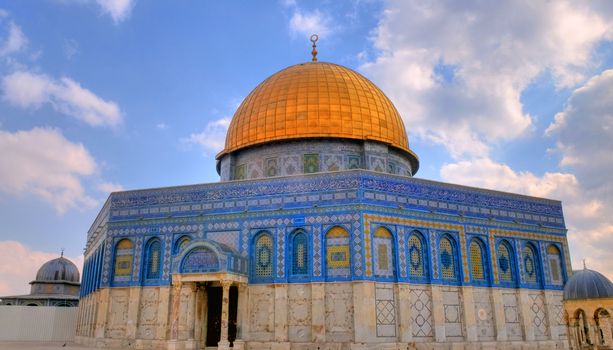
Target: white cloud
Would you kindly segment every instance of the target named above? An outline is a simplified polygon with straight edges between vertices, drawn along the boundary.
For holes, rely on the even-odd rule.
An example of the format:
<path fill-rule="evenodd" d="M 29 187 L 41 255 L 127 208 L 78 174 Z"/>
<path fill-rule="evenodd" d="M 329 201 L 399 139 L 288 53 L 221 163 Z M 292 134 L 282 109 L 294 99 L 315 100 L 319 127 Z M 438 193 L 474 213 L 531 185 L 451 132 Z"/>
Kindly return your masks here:
<path fill-rule="evenodd" d="M 94 174 L 97 167 L 95 161 L 85 147 L 79 143 L 73 143 L 66 139 L 57 129 L 37 128 L 27 131 L 19 131 L 12 133 L 0 130 L 0 148 L 2 152 L 0 159 L 0 192 L 18 196 L 25 195 L 33 195 L 52 205 L 59 213 L 63 213 L 70 208 L 85 206 L 90 208 L 98 203 L 86 193 L 81 182 L 82 178 Z"/>
<path fill-rule="evenodd" d="M 9 21 L 8 26 L 8 32 L 6 38 L 3 40 L 0 39 L 0 57 L 4 56 L 18 52 L 22 50 L 27 46 L 28 42 L 27 38 L 22 31 L 21 28 L 12 21 Z M 8 16 L 8 14 L 5 15 Z"/>
<path fill-rule="evenodd" d="M 440 2 L 400 1 L 387 3 L 374 38 L 374 44 L 378 52 L 376 59 L 363 65 L 362 70 L 372 77 L 393 100 L 403 116 L 412 135 L 444 145 L 457 160 L 465 156 L 482 157 L 488 156 L 490 146 L 494 143 L 519 137 L 532 129 L 532 117 L 523 111 L 520 99 L 522 91 L 538 76 L 549 70 L 558 86 L 572 86 L 584 79 L 584 74 L 594 67 L 592 54 L 595 47 L 600 41 L 613 38 L 613 20 L 608 12 L 600 12 L 589 8 L 589 3 L 563 1 L 526 3 L 518 1 L 503 2 Z"/>
<path fill-rule="evenodd" d="M 208 123 L 202 132 L 192 134 L 188 137 L 181 140 L 184 143 L 189 145 L 194 144 L 200 146 L 205 153 L 214 152 L 216 153 L 224 149 L 226 133 L 231 121 L 230 117 L 225 117 Z"/>
<path fill-rule="evenodd" d="M 568 221 L 573 227 L 569 227 L 570 239 L 573 244 L 573 253 L 578 259 L 587 258 L 589 266 L 606 272 L 609 277 L 613 279 L 613 261 L 610 257 L 613 247 L 613 182 L 610 177 L 613 172 L 613 84 L 613 70 L 607 70 L 592 78 L 581 87 L 575 90 L 569 99 L 564 110 L 556 115 L 555 120 L 547 129 L 546 134 L 557 139 L 556 151 L 561 155 L 560 165 L 574 172 L 581 184 L 581 192 L 583 196 L 597 199 L 599 206 L 577 206 L 576 211 L 566 211 L 570 215 L 595 212 L 598 215 L 580 217 Z"/>
<path fill-rule="evenodd" d="M 34 250 L 27 246 L 17 241 L 0 241 L 0 296 L 21 295 L 30 293 L 30 287 L 29 282 L 35 280 L 36 274 L 39 268 L 46 262 L 52 259 L 59 257 L 59 251 L 54 253 Z M 83 256 L 77 257 L 65 257 L 74 263 L 82 274 Z M 18 261 L 18 267 L 15 266 Z"/>
<path fill-rule="evenodd" d="M 97 190 L 106 194 L 111 194 L 109 193 L 122 191 L 125 189 L 124 188 L 121 184 L 109 182 L 104 182 L 97 184 L 96 189 L 97 187 Z"/>
<path fill-rule="evenodd" d="M 121 22 L 129 18 L 131 14 L 133 8 L 135 4 L 135 0 L 96 0 L 96 2 L 100 7 L 106 14 L 110 15 L 114 22 L 117 23 Z"/>
<path fill-rule="evenodd" d="M 77 41 L 73 39 L 66 39 L 63 44 L 64 54 L 67 59 L 70 60 L 76 55 L 79 53 L 79 45 Z"/>
<path fill-rule="evenodd" d="M 93 126 L 118 126 L 122 121 L 122 114 L 119 107 L 115 102 L 102 99 L 90 91 L 80 86 L 78 82 L 66 77 L 55 80 L 46 75 L 33 73 L 25 71 L 17 71 L 3 78 L 2 82 L 3 96 L 4 100 L 16 106 L 24 108 L 38 108 L 45 103 L 51 104 L 54 109 L 62 113 L 73 117 Z"/>
<path fill-rule="evenodd" d="M 164 130 L 168 128 L 168 125 L 164 123 L 158 123 L 157 125 L 156 123 L 156 128 L 160 130 Z"/>
<path fill-rule="evenodd" d="M 295 8 L 289 24 L 292 35 L 300 35 L 309 38 L 312 34 L 316 34 L 322 37 L 329 36 L 332 32 L 331 20 L 328 16 L 318 10 L 310 11 L 312 12 L 304 11 L 296 7 Z"/>
<path fill-rule="evenodd" d="M 538 176 L 530 172 L 516 172 L 507 165 L 495 162 L 487 158 L 481 158 L 444 165 L 441 169 L 441 178 L 446 181 L 467 185 L 561 200 L 569 233 L 568 238 L 574 268 L 578 268 L 582 259 L 586 258 L 591 268 L 597 269 L 613 278 L 613 263 L 608 257 L 613 247 L 613 222 L 608 214 L 612 212 L 611 208 L 607 208 L 606 199 L 608 195 L 603 193 L 601 197 L 587 193 L 583 185 L 574 174 L 557 172 L 547 172 L 542 176 Z"/>

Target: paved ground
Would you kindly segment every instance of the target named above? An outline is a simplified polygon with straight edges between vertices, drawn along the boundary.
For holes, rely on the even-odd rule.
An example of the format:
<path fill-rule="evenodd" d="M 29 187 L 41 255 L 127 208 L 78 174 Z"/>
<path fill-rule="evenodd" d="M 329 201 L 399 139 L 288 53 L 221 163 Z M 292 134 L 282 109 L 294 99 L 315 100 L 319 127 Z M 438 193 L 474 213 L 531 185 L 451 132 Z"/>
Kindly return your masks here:
<path fill-rule="evenodd" d="M 0 341 L 0 349 L 3 350 L 55 350 L 63 350 L 67 349 L 72 350 L 92 350 L 97 348 L 86 347 L 76 344 L 70 342 L 66 343 L 62 342 L 14 342 Z M 119 348 L 115 348 L 113 349 L 119 350 Z"/>

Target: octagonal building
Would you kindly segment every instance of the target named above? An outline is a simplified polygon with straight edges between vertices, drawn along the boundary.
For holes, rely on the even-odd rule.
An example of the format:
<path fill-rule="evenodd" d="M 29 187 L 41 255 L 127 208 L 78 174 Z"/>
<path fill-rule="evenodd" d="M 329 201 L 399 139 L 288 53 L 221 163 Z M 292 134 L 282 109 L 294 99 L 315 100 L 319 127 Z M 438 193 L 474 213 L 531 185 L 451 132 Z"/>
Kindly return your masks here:
<path fill-rule="evenodd" d="M 420 344 L 426 348 L 537 347 L 562 347 L 567 341 L 561 290 L 571 271 L 561 202 L 414 178 L 420 162 L 409 146 L 406 128 L 398 111 L 382 91 L 360 73 L 332 63 L 310 62 L 289 67 L 270 76 L 252 91 L 239 106 L 228 129 L 225 147 L 217 156 L 218 183 L 112 192 L 88 233 L 76 341 L 88 345 L 170 349 L 203 349 L 207 347 L 246 349 L 406 349 Z"/>

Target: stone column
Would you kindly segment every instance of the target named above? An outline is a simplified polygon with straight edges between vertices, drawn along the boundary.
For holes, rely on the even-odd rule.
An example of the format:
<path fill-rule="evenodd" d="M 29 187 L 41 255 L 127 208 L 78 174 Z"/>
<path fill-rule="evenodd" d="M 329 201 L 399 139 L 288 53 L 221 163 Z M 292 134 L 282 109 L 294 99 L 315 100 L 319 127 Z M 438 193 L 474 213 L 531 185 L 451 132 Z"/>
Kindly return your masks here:
<path fill-rule="evenodd" d="M 218 344 L 218 350 L 229 350 L 228 332 L 229 310 L 229 290 L 232 283 L 231 281 L 224 281 L 226 280 L 220 282 L 222 286 L 222 300 L 221 321 L 220 340 Z"/>
<path fill-rule="evenodd" d="M 504 304 L 502 290 L 498 289 L 492 289 L 492 295 L 493 309 L 492 307 L 495 322 L 496 332 L 496 341 L 507 341 L 508 337 L 506 330 L 506 322 Z"/>
<path fill-rule="evenodd" d="M 195 312 L 194 335 L 194 339 L 199 342 L 202 338 L 202 332 L 204 319 L 203 308 L 203 294 L 204 286 L 197 285 L 195 301 Z"/>
<path fill-rule="evenodd" d="M 599 319 L 599 324 L 601 329 L 603 333 L 604 342 L 603 346 L 604 345 L 608 347 L 613 347 L 613 335 L 612 335 L 610 319 L 609 317 L 603 317 Z"/>
<path fill-rule="evenodd" d="M 238 284 L 237 316 L 236 325 L 236 338 L 233 343 L 234 347 L 234 350 L 241 350 L 245 349 L 244 340 L 248 338 L 248 308 L 247 289 L 247 285 L 244 283 Z"/>

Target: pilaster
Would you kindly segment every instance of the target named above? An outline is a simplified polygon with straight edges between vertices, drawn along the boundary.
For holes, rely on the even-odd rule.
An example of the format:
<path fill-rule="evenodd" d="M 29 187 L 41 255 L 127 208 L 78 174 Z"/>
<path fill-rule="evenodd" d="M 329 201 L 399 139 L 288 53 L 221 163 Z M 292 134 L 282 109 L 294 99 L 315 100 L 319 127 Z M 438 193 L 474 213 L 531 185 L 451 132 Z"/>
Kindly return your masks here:
<path fill-rule="evenodd" d="M 126 331 L 126 338 L 131 339 L 136 339 L 136 333 L 139 320 L 139 315 L 141 292 L 142 287 L 130 287 L 129 290 L 129 297 L 127 318 Z"/>
<path fill-rule="evenodd" d="M 410 295 L 410 289 L 408 284 L 397 284 L 398 306 L 399 334 L 399 341 L 403 343 L 409 342 L 413 342 L 412 331 L 412 325 L 410 311 L 411 304 Z"/>
<path fill-rule="evenodd" d="M 473 287 L 461 287 L 462 295 L 463 308 L 464 318 L 464 322 L 466 333 L 466 341 L 476 341 L 478 340 L 476 320 Z"/>
<path fill-rule="evenodd" d="M 495 323 L 496 337 L 496 341 L 507 341 L 508 337 L 506 330 L 506 324 L 504 304 L 502 290 L 492 288 L 491 291 L 493 305 L 492 309 Z"/>
<path fill-rule="evenodd" d="M 533 324 L 531 307 L 532 303 L 528 293 L 529 291 L 525 289 L 519 289 L 519 307 L 521 315 L 522 325 L 524 336 L 524 341 L 535 341 L 535 336 Z"/>
<path fill-rule="evenodd" d="M 288 342 L 288 300 L 287 284 L 278 284 L 274 286 L 274 326 L 275 342 Z"/>
<path fill-rule="evenodd" d="M 441 289 L 441 286 L 435 285 L 431 285 L 432 305 L 432 316 L 434 324 L 435 340 L 437 342 L 446 342 L 445 321 L 444 312 L 443 297 Z"/>
<path fill-rule="evenodd" d="M 319 343 L 324 343 L 326 340 L 325 309 L 325 285 L 322 283 L 311 283 L 311 305 L 312 323 L 311 328 L 312 342 Z"/>

